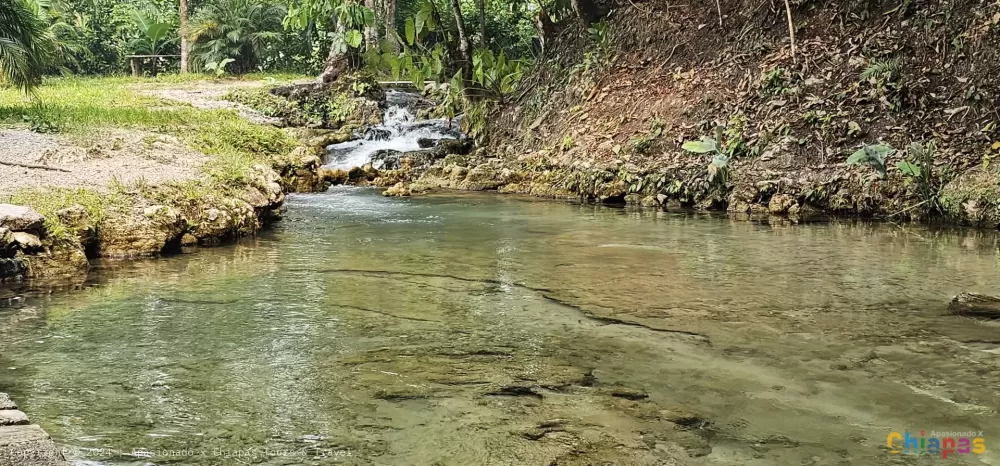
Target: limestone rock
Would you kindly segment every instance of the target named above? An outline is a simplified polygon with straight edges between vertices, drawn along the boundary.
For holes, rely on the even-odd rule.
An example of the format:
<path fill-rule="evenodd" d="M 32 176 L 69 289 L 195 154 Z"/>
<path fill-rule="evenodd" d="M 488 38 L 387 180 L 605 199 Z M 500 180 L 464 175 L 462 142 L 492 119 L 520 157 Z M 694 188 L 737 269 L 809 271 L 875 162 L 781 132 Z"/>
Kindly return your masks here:
<path fill-rule="evenodd" d="M 196 236 L 186 233 L 182 237 L 180 243 L 182 247 L 189 247 L 198 245 L 198 240 Z"/>
<path fill-rule="evenodd" d="M 794 196 L 787 194 L 775 194 L 771 199 L 768 205 L 768 211 L 772 214 L 783 214 L 788 213 L 789 209 L 793 206 L 797 205 L 797 200 Z"/>
<path fill-rule="evenodd" d="M 958 295 L 953 299 L 948 308 L 950 314 L 990 319 L 1000 319 L 1000 297 L 991 296 L 975 293 L 969 293 L 965 292 Z"/>
<path fill-rule="evenodd" d="M 17 252 L 18 245 L 14 239 L 12 232 L 9 229 L 0 227 L 0 258 L 12 258 Z"/>
<path fill-rule="evenodd" d="M 6 228 L 12 231 L 31 231 L 43 229 L 44 221 L 44 217 L 34 210 L 29 207 L 6 204 L 0 204 L 0 227 Z"/>
<path fill-rule="evenodd" d="M 38 250 L 42 248 L 42 243 L 38 236 L 30 233 L 18 231 L 13 233 L 12 236 L 15 241 L 23 251 L 28 252 Z"/>
<path fill-rule="evenodd" d="M 27 266 L 21 258 L 0 258 L 0 281 L 10 279 L 14 279 L 22 277 L 27 274 Z"/>
<path fill-rule="evenodd" d="M 141 212 L 113 213 L 105 217 L 98 229 L 98 238 L 100 245 L 100 255 L 104 257 L 122 258 L 152 256 L 160 254 L 171 244 L 178 243 L 187 226 L 185 219 L 174 209 L 166 206 L 158 205 L 145 208 Z"/>
<path fill-rule="evenodd" d="M 13 410 L 0 410 L 0 426 L 25 425 L 29 423 L 29 419 L 25 413 L 21 411 L 11 409 Z"/>
<path fill-rule="evenodd" d="M 89 247 L 95 243 L 97 239 L 97 234 L 95 225 L 89 213 L 85 207 L 81 205 L 74 205 L 58 211 L 57 210 L 56 215 L 60 222 L 76 235 L 84 247 Z"/>
<path fill-rule="evenodd" d="M 79 241 L 57 241 L 43 251 L 19 257 L 24 262 L 25 274 L 29 273 L 32 278 L 59 278 L 79 276 L 85 274 L 89 267 L 87 256 Z"/>
<path fill-rule="evenodd" d="M 405 197 L 411 195 L 411 190 L 408 184 L 404 182 L 399 182 L 394 185 L 383 192 L 383 196 L 392 197 Z"/>
<path fill-rule="evenodd" d="M 60 450 L 42 428 L 36 425 L 18 425 L 16 426 L 0 426 L 0 465 L 37 466 L 67 466 L 68 464 Z"/>
<path fill-rule="evenodd" d="M 19 408 L 14 401 L 10 398 L 8 394 L 4 393 L 0 393 L 0 410 L 15 410 Z"/>

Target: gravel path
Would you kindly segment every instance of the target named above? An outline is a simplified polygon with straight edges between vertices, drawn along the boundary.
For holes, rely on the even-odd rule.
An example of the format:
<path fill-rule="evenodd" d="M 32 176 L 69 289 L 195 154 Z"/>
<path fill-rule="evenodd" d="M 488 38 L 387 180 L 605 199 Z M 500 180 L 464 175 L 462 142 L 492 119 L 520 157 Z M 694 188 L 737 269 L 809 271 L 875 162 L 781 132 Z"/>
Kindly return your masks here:
<path fill-rule="evenodd" d="M 56 136 L 15 129 L 0 129 L 0 195 L 8 195 L 25 188 L 63 187 L 68 188 L 85 187 L 104 191 L 115 179 L 127 185 L 141 180 L 154 184 L 163 182 L 193 179 L 202 176 L 199 168 L 206 159 L 204 155 L 190 149 L 175 137 L 132 130 L 104 130 L 92 136 L 90 141 L 73 140 L 64 136 Z M 67 171 L 17 166 L 11 164 L 50 167 Z"/>

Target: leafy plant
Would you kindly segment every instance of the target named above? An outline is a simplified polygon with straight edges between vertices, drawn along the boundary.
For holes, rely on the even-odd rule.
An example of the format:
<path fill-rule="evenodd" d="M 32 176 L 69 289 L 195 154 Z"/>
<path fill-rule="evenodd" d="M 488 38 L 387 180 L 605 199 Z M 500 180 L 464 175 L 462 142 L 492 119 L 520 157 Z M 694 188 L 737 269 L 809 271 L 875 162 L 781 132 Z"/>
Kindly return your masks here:
<path fill-rule="evenodd" d="M 217 62 L 213 61 L 205 64 L 203 68 L 206 71 L 212 72 L 216 78 L 220 78 L 225 75 L 226 71 L 226 67 L 235 60 L 231 58 L 226 58 Z"/>
<path fill-rule="evenodd" d="M 706 136 L 702 136 L 700 140 L 696 141 L 688 141 L 683 144 L 682 148 L 687 151 L 700 154 L 708 153 L 713 155 L 712 161 L 708 164 L 709 181 L 714 181 L 717 179 L 724 182 L 728 179 L 730 157 L 720 151 L 718 139 Z"/>
<path fill-rule="evenodd" d="M 218 64 L 227 59 L 231 59 L 228 65 L 235 74 L 243 74 L 254 70 L 259 66 L 262 54 L 269 43 L 278 39 L 282 30 L 282 20 L 286 15 L 286 8 L 280 3 L 263 0 L 215 0 L 201 9 L 193 20 L 192 37 L 192 58 L 203 66 L 213 62 L 217 64 L 213 71 L 217 72 Z"/>
<path fill-rule="evenodd" d="M 920 199 L 919 203 L 911 208 L 922 207 L 925 213 L 942 210 L 939 200 L 939 194 L 945 183 L 939 173 L 934 172 L 934 159 L 938 148 L 934 140 L 925 142 L 912 142 L 907 149 L 909 159 L 898 162 L 897 167 L 907 179 Z"/>
<path fill-rule="evenodd" d="M 902 107 L 907 87 L 902 75 L 902 61 L 898 58 L 890 58 L 886 59 L 874 60 L 860 74 L 861 81 L 871 84 L 871 96 L 879 98 L 890 110 L 898 110 Z"/>
<path fill-rule="evenodd" d="M 870 166 L 876 170 L 880 178 L 885 178 L 886 172 L 885 159 L 896 151 L 894 148 L 885 144 L 868 145 L 866 144 L 847 158 L 846 163 L 849 165 L 865 165 Z"/>
<path fill-rule="evenodd" d="M 28 124 L 31 131 L 38 133 L 54 133 L 61 132 L 65 126 L 65 118 L 56 108 L 44 105 L 39 102 L 37 102 L 22 115 L 22 119 Z"/>
<path fill-rule="evenodd" d="M 0 2 L 0 72 L 5 79 L 17 87 L 27 91 L 39 84 L 47 62 L 50 57 L 50 46 L 44 25 L 37 14 L 24 0 L 5 0 Z"/>
<path fill-rule="evenodd" d="M 650 131 L 646 134 L 642 136 L 637 136 L 630 139 L 629 145 L 634 152 L 638 154 L 647 154 L 652 147 L 655 141 L 662 136 L 666 123 L 665 121 L 659 118 L 653 118 L 650 124 Z"/>

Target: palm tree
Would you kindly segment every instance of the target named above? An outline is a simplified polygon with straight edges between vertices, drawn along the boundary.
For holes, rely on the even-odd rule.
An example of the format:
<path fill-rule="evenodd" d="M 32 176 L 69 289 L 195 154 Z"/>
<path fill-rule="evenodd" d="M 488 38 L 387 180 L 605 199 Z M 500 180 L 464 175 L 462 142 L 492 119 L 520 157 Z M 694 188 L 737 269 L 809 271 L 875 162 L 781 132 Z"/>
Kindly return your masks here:
<path fill-rule="evenodd" d="M 203 65 L 211 63 L 221 63 L 226 59 L 232 59 L 231 69 L 239 74 L 253 70 L 258 64 L 264 48 L 268 41 L 279 37 L 283 28 L 282 21 L 286 14 L 286 8 L 280 3 L 263 0 L 222 0 L 210 4 L 200 10 L 194 21 L 192 36 L 194 43 L 192 49 L 195 58 Z"/>
<path fill-rule="evenodd" d="M 0 4 L 0 72 L 7 81 L 26 92 L 39 84 L 51 51 L 46 42 L 46 28 L 35 12 L 36 11 L 23 0 L 2 0 Z"/>

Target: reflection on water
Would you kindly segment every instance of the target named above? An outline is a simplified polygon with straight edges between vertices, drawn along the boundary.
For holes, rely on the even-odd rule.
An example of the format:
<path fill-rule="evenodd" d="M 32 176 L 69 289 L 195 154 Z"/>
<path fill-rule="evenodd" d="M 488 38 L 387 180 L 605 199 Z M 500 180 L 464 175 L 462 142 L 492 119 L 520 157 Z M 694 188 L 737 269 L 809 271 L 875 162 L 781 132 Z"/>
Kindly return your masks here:
<path fill-rule="evenodd" d="M 480 195 L 388 199 L 366 190 L 342 189 L 323 194 L 292 197 L 286 222 L 257 239 L 160 261 L 104 264 L 87 285 L 72 293 L 0 292 L 26 296 L 25 300 L 0 301 L 0 385 L 81 464 L 378 464 L 382 465 L 787 464 L 931 464 L 883 448 L 889 432 L 984 430 L 988 453 L 948 457 L 954 464 L 997 464 L 1000 326 L 941 315 L 949 297 L 962 290 L 1000 294 L 997 240 L 990 232 L 938 230 L 859 223 L 773 225 L 686 214 L 626 210 Z"/>

